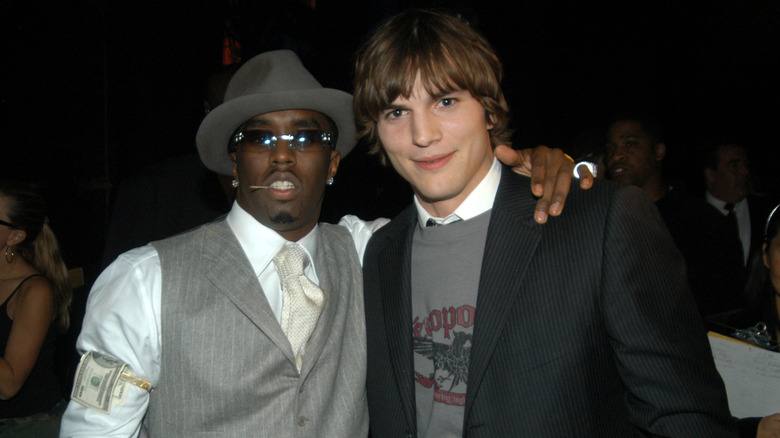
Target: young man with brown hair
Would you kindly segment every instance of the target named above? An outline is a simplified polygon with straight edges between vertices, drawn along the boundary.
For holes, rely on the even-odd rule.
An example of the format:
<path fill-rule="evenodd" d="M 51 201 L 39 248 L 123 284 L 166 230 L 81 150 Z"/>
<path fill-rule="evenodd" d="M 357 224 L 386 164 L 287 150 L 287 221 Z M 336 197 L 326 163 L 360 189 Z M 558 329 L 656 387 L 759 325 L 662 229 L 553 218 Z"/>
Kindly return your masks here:
<path fill-rule="evenodd" d="M 357 57 L 355 83 L 355 113 L 362 130 L 414 189 L 414 203 L 374 235 L 363 258 L 368 354 L 367 392 L 372 436 L 486 437 L 641 436 L 729 437 L 737 434 L 727 406 L 724 387 L 715 369 L 705 333 L 687 285 L 682 260 L 651 201 L 636 188 L 602 184 L 586 192 L 574 188 L 567 199 L 566 213 L 541 226 L 530 219 L 535 203 L 527 180 L 508 171 L 494 158 L 494 148 L 507 139 L 508 110 L 500 85 L 503 71 L 494 51 L 481 35 L 459 18 L 434 12 L 409 10 L 387 20 L 364 44 Z"/>

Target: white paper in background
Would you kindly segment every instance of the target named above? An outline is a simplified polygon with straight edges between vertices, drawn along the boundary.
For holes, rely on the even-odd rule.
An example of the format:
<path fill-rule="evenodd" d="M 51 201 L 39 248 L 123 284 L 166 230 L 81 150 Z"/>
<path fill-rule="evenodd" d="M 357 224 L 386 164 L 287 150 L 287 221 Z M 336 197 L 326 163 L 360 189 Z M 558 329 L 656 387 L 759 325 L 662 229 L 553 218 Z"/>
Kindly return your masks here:
<path fill-rule="evenodd" d="M 752 417 L 762 417 L 776 413 L 780 413 L 780 353 L 767 350 L 746 344 L 742 342 L 710 331 L 709 338 L 716 367 L 724 382 L 732 415 L 739 418 Z"/>

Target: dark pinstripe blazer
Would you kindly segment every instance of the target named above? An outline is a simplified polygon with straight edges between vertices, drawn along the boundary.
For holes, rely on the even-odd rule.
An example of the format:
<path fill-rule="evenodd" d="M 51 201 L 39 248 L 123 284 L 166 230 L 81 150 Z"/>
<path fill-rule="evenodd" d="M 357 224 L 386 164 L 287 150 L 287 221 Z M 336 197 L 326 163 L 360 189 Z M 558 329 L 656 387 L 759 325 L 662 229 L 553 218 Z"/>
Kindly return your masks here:
<path fill-rule="evenodd" d="M 532 221 L 535 203 L 528 179 L 514 175 L 505 168 L 491 215 L 480 278 L 466 398 L 463 437 L 624 437 L 653 435 L 675 437 L 736 437 L 722 384 L 713 363 L 709 346 L 686 281 L 684 263 L 653 204 L 638 188 L 601 183 L 587 192 L 573 187 L 563 215 L 541 226 Z M 372 437 L 416 436 L 410 278 L 414 267 L 410 265 L 412 236 L 418 217 L 412 205 L 372 238 L 363 261 L 368 342 L 367 391 Z"/>

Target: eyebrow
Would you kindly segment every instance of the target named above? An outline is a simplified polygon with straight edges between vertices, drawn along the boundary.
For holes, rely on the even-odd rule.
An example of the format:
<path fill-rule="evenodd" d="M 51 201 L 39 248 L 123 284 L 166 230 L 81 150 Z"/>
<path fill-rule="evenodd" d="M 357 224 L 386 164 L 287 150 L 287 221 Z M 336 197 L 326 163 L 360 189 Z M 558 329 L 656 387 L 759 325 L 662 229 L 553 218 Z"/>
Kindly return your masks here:
<path fill-rule="evenodd" d="M 380 110 L 382 112 L 404 109 L 408 108 L 406 107 L 408 106 L 391 103 L 384 107 Z"/>
<path fill-rule="evenodd" d="M 435 99 L 439 99 L 449 95 L 464 93 L 471 95 L 470 94 L 469 90 L 454 88 L 456 89 L 448 89 L 438 90 L 430 96 Z"/>
<path fill-rule="evenodd" d="M 445 97 L 458 93 L 465 92 L 469 92 L 466 90 L 456 89 L 454 90 L 442 90 L 428 95 L 428 101 L 432 103 L 437 101 Z M 406 109 L 409 107 L 406 105 L 393 103 L 394 101 L 388 104 L 380 109 L 380 112 L 402 109 Z"/>

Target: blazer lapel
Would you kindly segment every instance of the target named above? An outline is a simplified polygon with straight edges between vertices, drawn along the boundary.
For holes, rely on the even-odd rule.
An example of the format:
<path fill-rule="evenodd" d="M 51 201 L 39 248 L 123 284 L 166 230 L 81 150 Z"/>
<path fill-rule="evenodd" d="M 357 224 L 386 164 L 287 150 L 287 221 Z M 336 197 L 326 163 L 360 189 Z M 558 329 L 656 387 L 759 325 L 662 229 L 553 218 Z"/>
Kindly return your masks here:
<path fill-rule="evenodd" d="M 389 351 L 404 412 L 410 428 L 416 430 L 416 419 L 414 391 L 414 367 L 411 332 L 412 328 L 411 287 L 411 253 L 412 239 L 416 222 L 416 212 L 411 205 L 388 226 L 398 226 L 399 229 L 390 235 L 392 239 L 378 255 L 379 286 L 381 290 L 382 304 Z"/>
<path fill-rule="evenodd" d="M 259 281 L 239 244 L 226 222 L 222 221 L 211 228 L 205 238 L 214 243 L 204 246 L 204 264 L 203 269 L 205 277 L 214 284 L 216 288 L 235 304 L 237 308 L 275 344 L 294 365 L 294 356 L 290 344 L 269 304 L 261 287 Z"/>
<path fill-rule="evenodd" d="M 465 416 L 467 420 L 475 395 L 478 390 L 506 320 L 519 291 L 531 260 L 541 238 L 540 226 L 533 221 L 533 216 L 536 200 L 531 194 L 529 181 L 513 174 L 504 167 L 501 181 L 492 210 L 482 264 L 477 302 L 477 315 L 474 329 L 465 410 Z"/>

